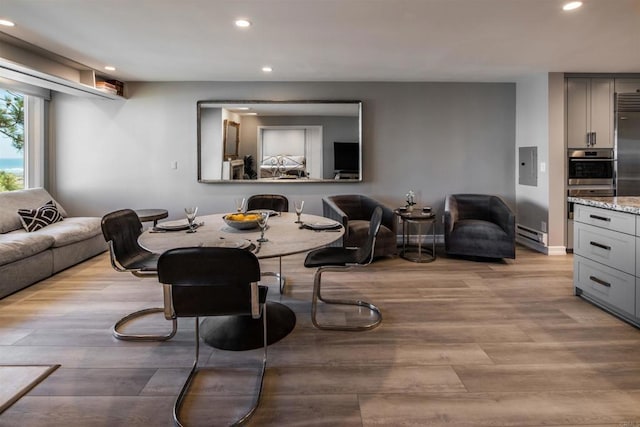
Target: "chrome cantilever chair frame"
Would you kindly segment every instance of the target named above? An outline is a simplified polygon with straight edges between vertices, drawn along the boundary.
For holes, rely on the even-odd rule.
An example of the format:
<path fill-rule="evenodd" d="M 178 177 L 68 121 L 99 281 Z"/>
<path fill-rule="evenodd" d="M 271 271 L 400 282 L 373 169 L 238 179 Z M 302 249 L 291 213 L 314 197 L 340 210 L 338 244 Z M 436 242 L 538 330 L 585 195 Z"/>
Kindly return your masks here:
<path fill-rule="evenodd" d="M 314 276 L 314 284 L 311 313 L 312 324 L 317 328 L 323 330 L 359 331 L 369 330 L 378 326 L 382 321 L 382 314 L 379 308 L 373 304 L 360 300 L 332 299 L 322 297 L 321 292 L 321 275 L 325 272 L 341 272 L 366 266 L 366 265 L 354 264 L 356 265 L 348 265 L 340 267 L 336 266 L 319 267 Z M 320 324 L 317 320 L 317 305 L 318 300 L 326 304 L 350 305 L 367 308 L 375 315 L 375 320 L 370 323 L 363 325 L 352 326 L 326 325 Z"/>
<path fill-rule="evenodd" d="M 314 285 L 312 299 L 311 316 L 312 324 L 317 328 L 323 330 L 356 331 L 363 331 L 372 329 L 378 326 L 382 321 L 382 314 L 379 308 L 373 304 L 360 300 L 334 299 L 326 298 L 322 297 L 321 290 L 321 282 L 322 274 L 326 272 L 343 272 L 353 269 L 366 267 L 373 261 L 375 250 L 376 237 L 379 230 L 382 216 L 382 209 L 377 206 L 372 216 L 369 233 L 370 233 L 369 239 L 370 249 L 367 258 L 361 262 L 347 263 L 343 265 L 331 265 L 319 266 L 314 275 Z M 350 305 L 369 309 L 374 316 L 374 321 L 363 325 L 355 325 L 351 326 L 347 325 L 322 324 L 317 321 L 317 314 L 318 300 L 326 304 Z M 361 248 L 344 248 L 348 251 L 357 251 Z M 318 252 L 324 250 L 319 248 Z"/>
<path fill-rule="evenodd" d="M 116 339 L 126 341 L 166 341 L 174 337 L 177 330 L 177 320 L 172 320 L 172 329 L 166 334 L 157 335 L 153 334 L 128 334 L 120 331 L 126 324 L 132 321 L 151 314 L 163 313 L 166 309 L 159 307 L 153 308 L 148 308 L 136 311 L 125 316 L 118 320 L 112 328 L 112 334 Z M 128 272 L 137 277 L 144 278 L 157 277 L 157 271 L 152 269 L 138 268 L 127 268 L 120 263 L 117 258 L 113 240 L 111 239 L 107 241 L 109 249 L 111 266 L 118 272 Z M 127 210 L 113 212 L 112 214 L 119 214 L 127 215 L 131 218 L 133 218 Z M 143 225 L 140 222 L 140 231 Z M 130 211 L 136 216 L 135 211 Z M 103 234 L 104 232 L 104 224 L 103 226 Z M 105 217 L 111 214 L 106 214 Z"/>
<path fill-rule="evenodd" d="M 178 414 L 184 402 L 188 390 L 199 369 L 198 367 L 199 357 L 199 326 L 200 320 L 198 316 L 195 319 L 195 358 L 191 369 L 186 381 L 181 389 L 174 405 L 172 413 L 175 425 L 181 427 L 185 426 L 180 422 Z M 264 338 L 263 357 L 260 374 L 259 390 L 250 409 L 238 420 L 230 426 L 240 426 L 247 422 L 254 414 L 260 403 L 262 393 L 267 360 L 267 346 L 266 307 L 265 303 L 262 309 Z"/>
<path fill-rule="evenodd" d="M 267 336 L 267 320 L 266 288 L 259 286 L 257 282 L 250 282 L 251 304 L 251 318 L 256 319 L 262 317 L 263 337 L 263 354 L 259 377 L 259 384 L 258 391 L 250 408 L 241 418 L 230 425 L 237 426 L 243 425 L 252 417 L 259 406 L 263 389 L 264 377 L 266 370 L 268 341 Z M 200 316 L 190 315 L 184 315 L 195 319 L 195 330 L 194 339 L 195 355 L 193 364 L 188 376 L 182 387 L 174 404 L 172 413 L 174 422 L 178 427 L 184 427 L 184 424 L 180 421 L 179 414 L 188 391 L 197 373 L 204 368 L 198 367 L 199 361 L 200 335 L 199 330 Z M 163 284 L 165 307 L 165 318 L 175 320 L 181 316 L 176 313 L 173 302 L 172 291 L 173 284 L 166 284 L 176 275 L 169 272 L 164 274 L 161 270 L 159 276 Z M 257 280 L 260 276 L 258 259 L 252 254 L 239 249 L 219 248 L 199 248 L 184 248 L 169 250 L 163 256 L 164 258 L 177 255 L 181 257 L 189 256 L 188 251 L 205 251 L 211 253 L 214 257 L 221 251 L 226 251 L 231 254 L 235 251 L 244 255 L 250 254 L 254 257 L 257 270 Z M 265 288 L 264 301 L 261 302 L 260 288 Z M 201 277 L 194 282 L 202 280 L 202 271 L 195 273 Z M 167 271 L 173 266 L 167 261 Z M 174 260 L 173 267 L 177 264 Z"/>
<path fill-rule="evenodd" d="M 275 209 L 280 213 L 283 211 L 288 212 L 288 200 L 285 196 L 277 194 L 259 194 L 250 196 L 247 202 L 247 210 L 262 209 L 270 209 L 276 205 L 280 205 L 283 209 Z M 262 276 L 269 277 L 274 277 L 278 280 L 280 294 L 283 294 L 287 279 L 282 273 L 282 257 L 278 257 L 279 265 L 278 272 L 261 272 Z"/>

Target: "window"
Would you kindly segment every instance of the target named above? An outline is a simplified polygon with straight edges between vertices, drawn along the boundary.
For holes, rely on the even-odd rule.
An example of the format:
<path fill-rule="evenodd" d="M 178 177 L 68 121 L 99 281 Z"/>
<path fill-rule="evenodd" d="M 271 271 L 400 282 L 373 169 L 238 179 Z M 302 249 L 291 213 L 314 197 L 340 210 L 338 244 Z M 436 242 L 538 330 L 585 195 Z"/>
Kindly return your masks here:
<path fill-rule="evenodd" d="M 9 191 L 25 188 L 24 110 L 24 95 L 8 90 L 0 89 L 0 191 Z"/>
<path fill-rule="evenodd" d="M 42 97 L 28 95 L 12 88 L 0 88 L 0 192 L 35 187 L 44 185 L 44 101 Z"/>

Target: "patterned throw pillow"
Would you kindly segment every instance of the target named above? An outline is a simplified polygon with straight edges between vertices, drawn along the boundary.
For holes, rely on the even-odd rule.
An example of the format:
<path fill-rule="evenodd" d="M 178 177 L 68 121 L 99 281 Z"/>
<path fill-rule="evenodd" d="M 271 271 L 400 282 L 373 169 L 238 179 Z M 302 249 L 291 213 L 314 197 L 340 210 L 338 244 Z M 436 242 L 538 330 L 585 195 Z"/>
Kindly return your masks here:
<path fill-rule="evenodd" d="M 32 232 L 38 230 L 56 222 L 62 221 L 63 218 L 52 199 L 41 207 L 36 209 L 19 209 L 18 212 L 23 226 L 28 232 Z"/>

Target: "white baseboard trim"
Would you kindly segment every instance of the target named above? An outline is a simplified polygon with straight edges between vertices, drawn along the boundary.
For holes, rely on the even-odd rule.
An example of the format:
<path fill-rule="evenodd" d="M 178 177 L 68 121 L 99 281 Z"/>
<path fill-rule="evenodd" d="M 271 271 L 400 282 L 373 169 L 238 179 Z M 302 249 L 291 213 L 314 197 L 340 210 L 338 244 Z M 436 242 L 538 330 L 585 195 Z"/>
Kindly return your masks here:
<path fill-rule="evenodd" d="M 548 254 L 547 250 L 548 248 L 543 244 L 517 235 L 516 238 L 516 242 L 522 245 L 532 249 L 539 252 L 546 254 Z"/>
<path fill-rule="evenodd" d="M 520 238 L 516 235 L 516 242 L 522 245 L 544 254 L 551 256 L 565 255 L 567 254 L 565 246 L 552 246 L 548 247 L 539 242 L 536 242 L 526 238 Z M 430 245 L 432 242 L 432 234 L 427 235 L 413 235 L 409 236 L 409 241 L 406 243 L 415 244 L 421 241 L 422 245 Z M 437 245 L 444 245 L 444 234 L 436 234 L 435 239 Z M 398 246 L 402 246 L 402 235 L 397 235 L 397 242 Z"/>
<path fill-rule="evenodd" d="M 410 235 L 407 243 L 416 244 L 420 241 L 422 245 L 431 244 L 433 239 L 431 234 L 426 235 Z M 444 235 L 437 234 L 435 237 L 435 241 L 436 245 L 444 244 Z M 403 235 L 399 234 L 396 239 L 397 245 L 401 246 L 403 242 Z"/>
<path fill-rule="evenodd" d="M 547 248 L 547 255 L 552 256 L 562 255 L 566 255 L 567 251 L 565 246 L 551 246 Z"/>
<path fill-rule="evenodd" d="M 547 255 L 551 256 L 566 255 L 566 246 L 545 246 L 541 243 L 530 240 L 531 239 L 521 238 L 520 236 L 516 236 L 516 242 L 522 245 Z"/>

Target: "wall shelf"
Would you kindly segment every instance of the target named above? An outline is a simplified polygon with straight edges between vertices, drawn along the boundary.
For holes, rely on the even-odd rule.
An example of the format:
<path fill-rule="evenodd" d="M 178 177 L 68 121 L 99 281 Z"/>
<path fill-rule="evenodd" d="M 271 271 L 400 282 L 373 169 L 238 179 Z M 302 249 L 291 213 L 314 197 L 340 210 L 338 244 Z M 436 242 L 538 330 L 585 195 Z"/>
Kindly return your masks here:
<path fill-rule="evenodd" d="M 78 82 L 47 73 L 39 71 L 24 65 L 0 57 L 0 76 L 9 79 L 19 82 L 51 90 L 84 97 L 95 97 L 104 99 L 119 100 L 127 99 L 125 97 L 98 89 L 95 87 L 96 78 L 94 70 L 79 70 L 80 81 Z M 99 81 L 104 79 L 97 78 Z"/>

